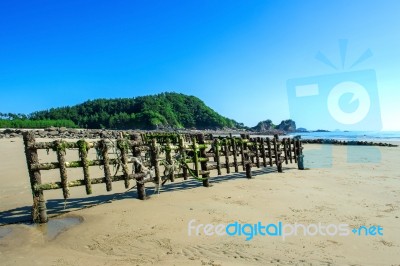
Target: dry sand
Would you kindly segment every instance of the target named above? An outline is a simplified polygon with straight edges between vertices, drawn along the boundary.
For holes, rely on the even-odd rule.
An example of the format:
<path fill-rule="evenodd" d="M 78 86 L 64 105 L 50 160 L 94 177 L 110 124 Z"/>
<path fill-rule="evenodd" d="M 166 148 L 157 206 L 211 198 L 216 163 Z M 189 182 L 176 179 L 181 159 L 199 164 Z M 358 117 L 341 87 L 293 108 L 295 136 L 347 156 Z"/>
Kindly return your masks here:
<path fill-rule="evenodd" d="M 55 236 L 53 225 L 36 227 L 25 224 L 4 225 L 0 227 L 0 265 L 140 265 L 144 264 L 165 265 L 363 265 L 400 265 L 400 183 L 399 148 L 379 148 L 382 159 L 378 162 L 368 162 L 366 147 L 358 147 L 353 151 L 365 163 L 347 163 L 347 146 L 334 146 L 332 150 L 333 158 L 332 167 L 299 171 L 294 164 L 286 166 L 284 173 L 256 171 L 255 179 L 247 180 L 242 174 L 234 174 L 212 181 L 213 187 L 203 188 L 200 182 L 194 180 L 166 185 L 159 195 L 154 195 L 147 201 L 137 200 L 135 190 L 124 193 L 123 182 L 115 183 L 113 192 L 106 194 L 104 184 L 95 186 L 95 196 L 85 196 L 84 187 L 70 188 L 73 198 L 64 203 L 61 190 L 45 191 L 51 213 L 60 213 L 65 207 L 69 212 L 52 220 L 80 217 L 84 221 Z M 188 236 L 188 222 L 195 218 L 197 223 L 227 224 L 236 221 L 243 223 L 274 223 L 333 224 L 346 223 L 351 227 L 378 225 L 384 227 L 383 236 L 302 236 L 294 236 L 283 240 L 279 237 L 256 236 L 249 242 L 242 236 Z M 5 224 L 28 218 L 32 200 L 21 139 L 2 139 L 0 143 L 0 223 Z M 306 163 L 311 166 L 326 159 L 328 154 L 319 152 L 309 156 Z M 306 145 L 306 151 L 321 147 L 316 145 Z M 99 204 L 91 208 L 81 209 L 85 204 Z"/>

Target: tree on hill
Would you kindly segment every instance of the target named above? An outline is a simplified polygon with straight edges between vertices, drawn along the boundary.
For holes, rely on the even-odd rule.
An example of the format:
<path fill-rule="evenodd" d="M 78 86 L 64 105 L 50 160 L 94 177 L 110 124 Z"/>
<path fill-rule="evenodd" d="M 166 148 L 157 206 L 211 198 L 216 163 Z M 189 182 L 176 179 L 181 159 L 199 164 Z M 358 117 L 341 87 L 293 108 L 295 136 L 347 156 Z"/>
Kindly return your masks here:
<path fill-rule="evenodd" d="M 149 96 L 143 96 L 134 98 L 102 99 L 90 100 L 78 105 L 57 108 L 53 108 L 49 110 L 34 112 L 29 116 L 31 120 L 39 120 L 50 119 L 55 120 L 62 119 L 71 120 L 80 127 L 97 128 L 128 129 L 145 129 L 168 128 L 190 128 L 205 129 L 228 128 L 236 128 L 242 126 L 235 121 L 222 116 L 204 104 L 205 103 L 196 97 L 177 93 L 161 93 L 161 94 Z"/>

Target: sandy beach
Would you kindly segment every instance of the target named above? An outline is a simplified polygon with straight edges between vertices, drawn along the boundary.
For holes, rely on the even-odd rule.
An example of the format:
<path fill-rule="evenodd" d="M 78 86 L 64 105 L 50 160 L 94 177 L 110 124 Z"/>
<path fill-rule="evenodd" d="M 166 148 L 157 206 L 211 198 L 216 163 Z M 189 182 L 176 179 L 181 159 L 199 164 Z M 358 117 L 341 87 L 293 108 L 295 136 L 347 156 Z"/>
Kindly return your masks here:
<path fill-rule="evenodd" d="M 317 152 L 324 147 L 313 144 L 305 145 L 307 170 L 299 171 L 295 164 L 284 165 L 284 173 L 277 173 L 276 168 L 254 169 L 254 179 L 248 180 L 243 173 L 236 173 L 212 179 L 210 188 L 203 188 L 201 182 L 194 180 L 166 184 L 159 195 L 148 189 L 151 199 L 144 201 L 136 200 L 136 189 L 126 192 L 122 182 L 113 183 L 113 192 L 105 192 L 104 184 L 94 185 L 94 196 L 86 196 L 84 187 L 71 188 L 71 198 L 64 203 L 61 190 L 45 191 L 50 214 L 66 213 L 51 220 L 53 224 L 38 226 L 12 223 L 29 219 L 32 199 L 22 142 L 20 138 L 0 140 L 0 261 L 1 265 L 227 265 L 400 265 L 400 152 L 400 148 L 379 147 L 380 157 L 369 161 L 367 147 L 356 146 L 352 151 L 359 161 L 348 160 L 348 146 L 330 146 L 331 152 Z M 277 236 L 256 236 L 247 242 L 245 236 L 209 236 L 202 234 L 188 236 L 188 223 L 194 219 L 197 224 L 256 223 L 260 221 L 264 223 L 308 224 L 348 224 L 350 229 L 362 226 L 379 226 L 383 228 L 383 235 L 359 235 L 335 236 L 323 235 L 310 236 L 298 235 L 285 238 Z M 80 222 L 57 232 L 57 218 L 60 223 L 69 219 Z M 326 168 L 316 168 L 320 162 L 332 159 Z M 90 205 L 97 205 L 90 208 L 82 208 Z M 307 158 L 307 151 L 313 151 Z"/>

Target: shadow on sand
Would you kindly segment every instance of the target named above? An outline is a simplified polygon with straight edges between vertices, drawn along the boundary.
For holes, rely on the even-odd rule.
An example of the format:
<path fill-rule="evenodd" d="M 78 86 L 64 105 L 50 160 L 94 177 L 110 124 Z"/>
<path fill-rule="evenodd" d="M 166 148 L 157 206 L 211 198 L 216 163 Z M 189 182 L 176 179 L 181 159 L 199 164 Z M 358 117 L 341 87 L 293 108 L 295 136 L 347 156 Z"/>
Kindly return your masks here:
<path fill-rule="evenodd" d="M 51 199 L 46 202 L 48 217 L 54 217 L 66 213 L 103 204 L 109 203 L 113 201 L 128 199 L 137 199 L 137 193 L 135 188 L 126 192 L 119 193 L 115 193 L 107 195 L 89 196 L 81 198 L 71 198 L 66 200 L 62 199 Z M 1 212 L 0 213 L 0 226 L 9 224 L 20 223 L 27 223 L 31 222 L 31 214 L 32 206 L 25 206 Z M 160 193 L 172 192 L 178 190 L 185 190 L 202 187 L 202 183 L 194 179 L 188 179 L 190 180 L 164 184 Z M 212 185 L 231 180 L 247 178 L 244 172 L 240 172 L 238 173 L 232 173 L 227 175 L 223 175 L 210 178 L 210 184 Z M 276 168 L 266 167 L 268 168 L 260 168 L 253 171 L 252 172 L 253 177 L 259 175 L 277 172 Z M 146 190 L 148 196 L 154 195 L 154 187 L 148 187 Z M 286 170 L 297 169 L 293 168 L 284 167 L 283 170 Z"/>

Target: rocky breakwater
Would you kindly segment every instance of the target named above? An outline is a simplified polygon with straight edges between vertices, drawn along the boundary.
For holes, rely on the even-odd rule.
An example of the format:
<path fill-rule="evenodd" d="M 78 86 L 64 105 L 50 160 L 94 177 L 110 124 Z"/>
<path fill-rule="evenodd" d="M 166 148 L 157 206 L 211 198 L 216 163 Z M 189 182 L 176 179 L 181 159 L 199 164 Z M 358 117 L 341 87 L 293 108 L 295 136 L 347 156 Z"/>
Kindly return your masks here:
<path fill-rule="evenodd" d="M 53 128 L 40 129 L 32 130 L 37 138 L 48 138 L 61 139 L 59 138 L 68 139 L 86 139 L 109 138 L 117 138 L 120 134 L 120 132 L 129 133 L 138 133 L 135 131 L 124 131 L 112 130 L 90 129 L 70 129 L 62 127 L 58 128 L 51 127 Z M 0 131 L 0 139 L 6 138 L 7 139 L 21 137 L 23 132 L 28 131 L 28 129 L 4 129 Z"/>

